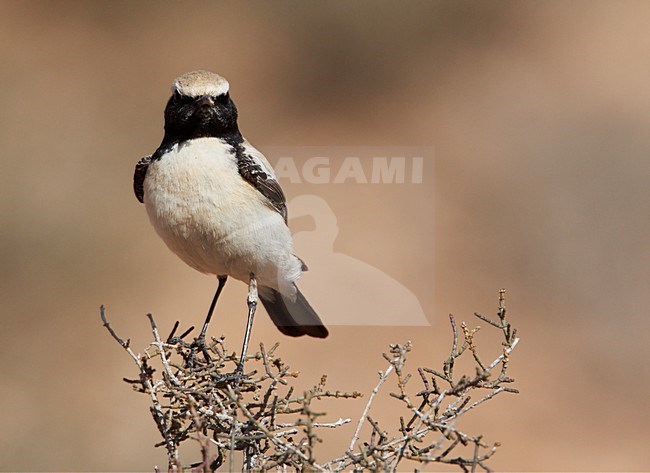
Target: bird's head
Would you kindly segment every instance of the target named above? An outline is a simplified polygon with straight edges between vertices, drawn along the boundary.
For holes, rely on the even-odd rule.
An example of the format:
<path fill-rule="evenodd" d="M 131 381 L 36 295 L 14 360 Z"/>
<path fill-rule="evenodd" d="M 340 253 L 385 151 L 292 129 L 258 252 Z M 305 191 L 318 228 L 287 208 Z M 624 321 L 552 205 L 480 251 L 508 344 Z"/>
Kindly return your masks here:
<path fill-rule="evenodd" d="M 172 93 L 165 110 L 165 130 L 168 135 L 181 140 L 204 137 L 225 137 L 238 133 L 237 116 L 237 109 L 229 95 L 229 84 L 226 79 L 219 75 L 208 71 L 199 70 L 187 73 L 177 78 L 172 85 Z"/>

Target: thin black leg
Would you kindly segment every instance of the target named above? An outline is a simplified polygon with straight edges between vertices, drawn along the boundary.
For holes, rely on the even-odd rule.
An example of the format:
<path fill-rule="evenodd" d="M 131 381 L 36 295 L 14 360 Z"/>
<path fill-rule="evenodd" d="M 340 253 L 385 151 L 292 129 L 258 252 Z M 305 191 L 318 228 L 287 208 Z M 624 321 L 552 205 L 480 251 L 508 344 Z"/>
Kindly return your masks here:
<path fill-rule="evenodd" d="M 248 296 L 247 300 L 248 306 L 248 320 L 241 355 L 237 371 L 241 374 L 243 373 L 244 365 L 246 358 L 249 341 L 251 335 L 254 316 L 258 299 L 257 284 L 255 276 L 251 272 L 250 276 Z"/>
<path fill-rule="evenodd" d="M 206 319 L 199 337 L 199 340 L 205 340 L 205 336 L 207 332 L 208 327 L 218 299 L 224 287 L 227 280 L 227 276 L 218 276 L 218 287 L 211 303 Z"/>

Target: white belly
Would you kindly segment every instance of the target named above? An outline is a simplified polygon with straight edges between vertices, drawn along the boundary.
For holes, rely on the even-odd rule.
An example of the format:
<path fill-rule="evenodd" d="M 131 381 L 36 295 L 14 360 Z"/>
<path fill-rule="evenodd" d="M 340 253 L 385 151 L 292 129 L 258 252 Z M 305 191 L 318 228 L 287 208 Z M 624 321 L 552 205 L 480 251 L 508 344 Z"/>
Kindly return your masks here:
<path fill-rule="evenodd" d="M 239 175 L 234 155 L 229 152 L 229 146 L 216 138 L 201 138 L 177 147 L 149 165 L 144 183 L 144 201 L 150 219 L 156 231 L 171 250 L 190 266 L 201 272 L 219 275 L 228 275 L 248 283 L 249 273 L 254 273 L 259 283 L 285 292 L 288 286 L 300 276 L 300 262 L 292 254 L 292 240 L 289 230 L 280 214 L 272 208 L 263 196 Z"/>

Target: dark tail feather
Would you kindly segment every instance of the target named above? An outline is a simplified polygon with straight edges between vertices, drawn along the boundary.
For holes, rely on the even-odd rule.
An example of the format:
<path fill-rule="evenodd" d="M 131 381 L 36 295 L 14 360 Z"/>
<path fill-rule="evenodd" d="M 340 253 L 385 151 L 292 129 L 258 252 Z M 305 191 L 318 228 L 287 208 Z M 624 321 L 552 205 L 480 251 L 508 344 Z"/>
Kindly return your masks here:
<path fill-rule="evenodd" d="M 296 301 L 292 302 L 289 298 L 283 296 L 277 291 L 271 288 L 265 287 L 260 287 L 259 296 L 261 301 L 273 322 L 283 334 L 294 337 L 305 335 L 320 338 L 324 338 L 328 336 L 328 331 L 314 310 L 307 301 L 300 291 L 296 287 L 297 293 Z"/>

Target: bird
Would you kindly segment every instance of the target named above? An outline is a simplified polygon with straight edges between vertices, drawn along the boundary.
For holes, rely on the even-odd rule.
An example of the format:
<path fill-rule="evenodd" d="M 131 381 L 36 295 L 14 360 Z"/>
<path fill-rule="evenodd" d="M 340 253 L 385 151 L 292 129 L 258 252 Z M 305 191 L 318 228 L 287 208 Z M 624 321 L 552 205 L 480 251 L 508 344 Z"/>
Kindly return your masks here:
<path fill-rule="evenodd" d="M 258 298 L 281 333 L 292 337 L 307 336 L 322 338 L 328 337 L 328 330 L 295 283 L 307 268 L 304 262 L 294 254 L 292 236 L 287 224 L 288 213 L 285 195 L 268 160 L 241 135 L 238 123 L 238 111 L 230 95 L 230 83 L 217 73 L 196 69 L 173 80 L 172 93 L 164 110 L 164 135 L 161 143 L 153 153 L 140 159 L 135 166 L 133 189 L 138 201 L 144 204 L 151 224 L 168 248 L 190 267 L 202 273 L 217 276 L 218 285 L 207 314 L 201 333 L 195 341 L 204 344 L 207 330 L 218 299 L 229 276 L 248 284 L 248 320 L 238 370 L 242 371 Z"/>

